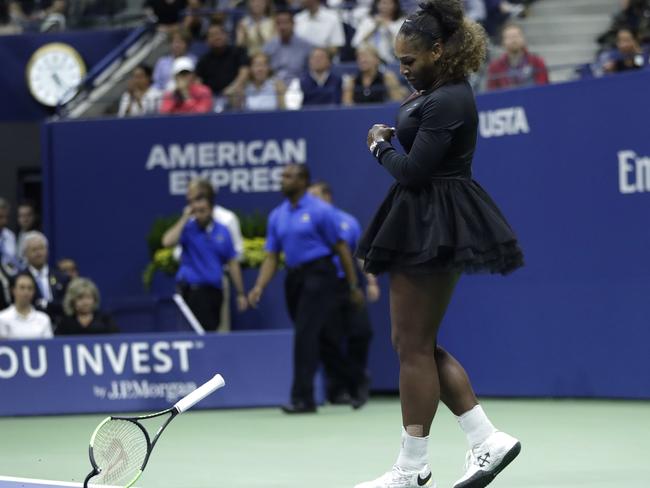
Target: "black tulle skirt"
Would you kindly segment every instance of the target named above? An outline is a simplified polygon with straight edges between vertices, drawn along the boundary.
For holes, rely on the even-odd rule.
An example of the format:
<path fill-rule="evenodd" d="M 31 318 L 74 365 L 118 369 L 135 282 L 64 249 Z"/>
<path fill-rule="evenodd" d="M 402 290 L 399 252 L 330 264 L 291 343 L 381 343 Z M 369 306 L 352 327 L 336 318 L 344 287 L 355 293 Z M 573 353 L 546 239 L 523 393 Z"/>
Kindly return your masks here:
<path fill-rule="evenodd" d="M 496 205 L 478 183 L 470 179 L 454 178 L 435 178 L 427 186 L 415 189 L 394 184 L 360 240 L 355 256 L 363 259 L 365 271 L 376 274 L 388 271 L 401 271 L 415 273 L 454 272 L 467 273 L 493 273 L 508 274 L 523 265 L 523 255 L 513 231 Z"/>

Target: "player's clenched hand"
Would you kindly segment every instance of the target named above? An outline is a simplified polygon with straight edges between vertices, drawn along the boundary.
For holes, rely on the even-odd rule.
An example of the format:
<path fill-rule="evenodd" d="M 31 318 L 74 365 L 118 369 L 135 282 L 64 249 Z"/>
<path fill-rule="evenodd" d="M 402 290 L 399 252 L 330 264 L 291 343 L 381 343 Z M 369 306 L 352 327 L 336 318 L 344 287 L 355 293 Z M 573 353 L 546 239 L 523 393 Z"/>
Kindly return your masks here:
<path fill-rule="evenodd" d="M 395 132 L 395 129 L 384 124 L 374 124 L 370 129 L 368 133 L 367 140 L 367 144 L 369 148 L 373 142 L 379 139 L 383 139 L 389 141 L 393 136 Z"/>

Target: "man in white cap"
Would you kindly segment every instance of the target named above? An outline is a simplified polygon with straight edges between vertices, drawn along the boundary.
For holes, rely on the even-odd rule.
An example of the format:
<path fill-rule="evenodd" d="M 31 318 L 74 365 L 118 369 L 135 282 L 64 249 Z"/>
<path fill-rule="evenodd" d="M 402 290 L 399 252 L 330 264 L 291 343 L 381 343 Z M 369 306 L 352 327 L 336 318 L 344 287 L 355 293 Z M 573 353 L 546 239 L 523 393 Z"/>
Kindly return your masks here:
<path fill-rule="evenodd" d="M 165 93 L 160 112 L 172 114 L 175 113 L 200 113 L 211 112 L 213 107 L 212 93 L 209 87 L 201 83 L 197 80 L 194 72 L 195 68 L 194 62 L 190 57 L 182 56 L 174 60 L 172 68 L 172 72 L 174 76 L 175 88 Z"/>

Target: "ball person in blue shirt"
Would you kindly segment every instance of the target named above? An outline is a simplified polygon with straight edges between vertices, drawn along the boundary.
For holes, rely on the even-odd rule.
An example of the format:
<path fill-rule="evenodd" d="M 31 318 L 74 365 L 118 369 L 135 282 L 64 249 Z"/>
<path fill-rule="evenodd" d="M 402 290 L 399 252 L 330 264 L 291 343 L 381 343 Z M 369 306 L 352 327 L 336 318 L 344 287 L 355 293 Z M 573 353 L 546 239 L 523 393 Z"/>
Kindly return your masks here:
<path fill-rule="evenodd" d="M 328 356 L 343 357 L 344 361 L 335 369 L 327 372 L 327 397 L 332 404 L 349 404 L 356 409 L 361 407 L 367 402 L 369 391 L 369 377 L 367 371 L 367 364 L 369 348 L 372 337 L 372 329 L 366 306 L 358 307 L 350 301 L 344 273 L 337 255 L 334 259 L 341 292 L 339 297 L 332 333 L 321 337 L 321 353 L 324 358 Z M 340 234 L 350 248 L 354 250 L 361 235 L 361 225 L 355 217 L 335 206 Z M 355 261 L 357 274 L 360 278 L 365 274 L 366 282 L 366 297 L 370 303 L 378 300 L 380 293 L 376 277 L 362 272 L 361 263 Z M 308 190 L 314 196 L 332 205 L 332 190 L 328 183 L 320 181 L 312 184 Z M 326 366 L 333 361 L 323 360 Z"/>
<path fill-rule="evenodd" d="M 164 234 L 162 242 L 165 247 L 172 247 L 180 243 L 182 250 L 180 266 L 176 276 L 179 291 L 201 325 L 208 331 L 215 331 L 219 328 L 221 306 L 223 301 L 222 278 L 226 267 L 237 293 L 237 306 L 239 311 L 244 311 L 248 305 L 244 289 L 241 270 L 228 228 L 214 220 L 212 215 L 214 196 L 214 189 L 208 184 L 190 185 L 187 195 L 188 204 L 179 220 Z"/>
<path fill-rule="evenodd" d="M 334 254 L 339 256 L 346 278 L 351 302 L 362 306 L 364 298 L 359 286 L 350 249 L 340 234 L 335 209 L 330 205 L 307 193 L 311 175 L 306 165 L 292 164 L 286 166 L 282 174 L 281 189 L 286 198 L 269 216 L 265 249 L 267 253 L 254 286 L 249 293 L 249 301 L 252 306 L 257 306 L 265 288 L 278 268 L 279 254 L 284 251 L 287 270 L 285 283 L 286 303 L 295 326 L 294 349 L 294 369 L 290 403 L 282 408 L 287 413 L 309 413 L 316 412 L 313 383 L 320 359 L 320 338 L 323 331 L 332 322 L 331 318 L 336 308 L 338 285 L 337 272 L 332 260 Z"/>

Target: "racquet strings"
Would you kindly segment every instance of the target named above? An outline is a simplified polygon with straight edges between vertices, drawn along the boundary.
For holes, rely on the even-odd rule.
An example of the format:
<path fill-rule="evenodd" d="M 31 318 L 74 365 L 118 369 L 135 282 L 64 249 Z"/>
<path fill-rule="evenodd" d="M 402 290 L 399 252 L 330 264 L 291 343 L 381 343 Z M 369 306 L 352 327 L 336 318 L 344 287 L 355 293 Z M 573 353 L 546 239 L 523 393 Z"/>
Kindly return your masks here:
<path fill-rule="evenodd" d="M 133 422 L 125 420 L 111 419 L 101 426 L 95 436 L 93 447 L 93 456 L 100 472 L 93 480 L 93 484 L 120 485 L 125 486 L 137 476 L 144 463 L 147 454 L 148 444 L 143 430 Z"/>

